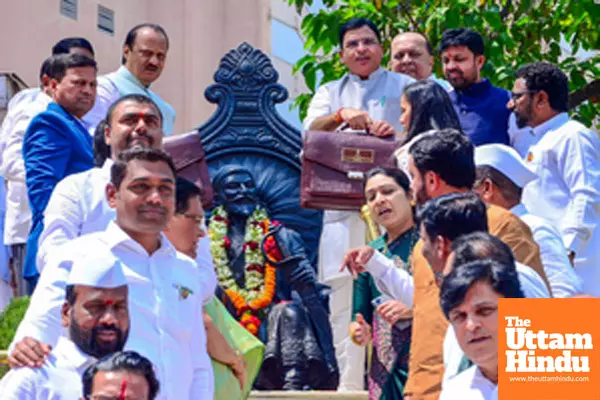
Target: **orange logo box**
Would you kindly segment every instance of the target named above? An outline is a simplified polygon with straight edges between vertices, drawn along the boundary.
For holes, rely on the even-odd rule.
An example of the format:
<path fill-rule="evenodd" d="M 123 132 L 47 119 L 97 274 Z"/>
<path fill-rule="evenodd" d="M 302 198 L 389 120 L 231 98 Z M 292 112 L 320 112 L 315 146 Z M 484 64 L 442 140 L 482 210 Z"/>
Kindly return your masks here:
<path fill-rule="evenodd" d="M 600 400 L 600 298 L 550 299 L 531 299 L 500 299 L 499 305 L 498 338 L 499 400 Z"/>

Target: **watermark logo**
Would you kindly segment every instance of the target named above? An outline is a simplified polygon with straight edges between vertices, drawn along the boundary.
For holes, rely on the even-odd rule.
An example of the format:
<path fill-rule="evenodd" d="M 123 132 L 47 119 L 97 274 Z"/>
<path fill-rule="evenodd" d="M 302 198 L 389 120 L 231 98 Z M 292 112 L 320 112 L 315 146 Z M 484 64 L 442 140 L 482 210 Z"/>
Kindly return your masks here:
<path fill-rule="evenodd" d="M 499 306 L 498 345 L 499 399 L 526 399 L 530 400 L 545 399 L 600 399 L 600 299 L 582 299 L 501 299 Z"/>

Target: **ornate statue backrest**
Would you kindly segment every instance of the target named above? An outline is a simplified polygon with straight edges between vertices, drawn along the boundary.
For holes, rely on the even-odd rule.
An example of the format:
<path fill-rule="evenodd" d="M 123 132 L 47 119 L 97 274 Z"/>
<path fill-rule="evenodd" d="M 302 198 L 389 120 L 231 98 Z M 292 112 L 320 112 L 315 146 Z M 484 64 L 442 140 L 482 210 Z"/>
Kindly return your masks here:
<path fill-rule="evenodd" d="M 299 155 L 302 147 L 301 132 L 282 119 L 275 108 L 275 104 L 283 102 L 288 98 L 288 90 L 278 83 L 278 74 L 267 55 L 247 43 L 241 43 L 237 49 L 232 50 L 221 59 L 219 67 L 214 76 L 215 83 L 206 88 L 205 96 L 209 102 L 217 104 L 217 110 L 206 123 L 198 128 L 206 154 L 211 180 L 223 166 L 238 165 L 250 170 L 256 181 L 259 199 L 271 218 L 279 221 L 289 228 L 296 230 L 303 237 L 310 260 L 316 268 L 319 239 L 322 227 L 322 213 L 316 210 L 302 209 L 299 202 L 301 165 Z"/>

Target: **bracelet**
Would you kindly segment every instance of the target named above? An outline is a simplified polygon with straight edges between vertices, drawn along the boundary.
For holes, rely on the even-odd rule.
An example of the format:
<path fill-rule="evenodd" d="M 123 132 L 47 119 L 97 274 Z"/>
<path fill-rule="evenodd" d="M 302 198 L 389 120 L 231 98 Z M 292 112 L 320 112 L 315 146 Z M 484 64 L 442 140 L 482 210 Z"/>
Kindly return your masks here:
<path fill-rule="evenodd" d="M 340 108 L 334 115 L 334 121 L 336 124 L 340 124 L 343 122 L 344 122 L 342 115 L 341 117 L 341 113 L 343 109 L 344 108 Z"/>

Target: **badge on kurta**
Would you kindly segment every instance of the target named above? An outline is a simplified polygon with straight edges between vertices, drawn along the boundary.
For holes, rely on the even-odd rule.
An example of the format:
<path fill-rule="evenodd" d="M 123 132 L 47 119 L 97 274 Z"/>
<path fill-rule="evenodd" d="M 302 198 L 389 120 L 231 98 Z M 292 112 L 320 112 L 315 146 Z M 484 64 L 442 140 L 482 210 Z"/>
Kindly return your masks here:
<path fill-rule="evenodd" d="M 178 290 L 179 296 L 179 300 L 185 300 L 191 294 L 193 294 L 193 291 L 185 286 L 173 284 L 173 287 Z"/>

